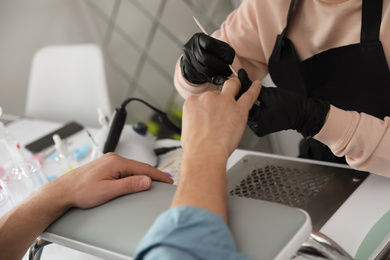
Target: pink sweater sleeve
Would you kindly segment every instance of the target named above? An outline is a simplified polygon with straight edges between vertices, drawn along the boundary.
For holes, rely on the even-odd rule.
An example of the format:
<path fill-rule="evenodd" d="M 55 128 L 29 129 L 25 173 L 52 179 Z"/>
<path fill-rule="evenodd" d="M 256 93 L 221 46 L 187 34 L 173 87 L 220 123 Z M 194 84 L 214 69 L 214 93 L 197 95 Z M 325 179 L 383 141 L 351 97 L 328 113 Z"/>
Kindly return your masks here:
<path fill-rule="evenodd" d="M 385 117 L 384 121 L 367 114 L 341 110 L 331 105 L 331 107 L 328 118 L 320 132 L 314 138 L 328 146 L 336 156 L 346 156 L 347 163 L 352 167 L 359 170 L 366 171 L 385 176 L 390 177 L 390 117 Z"/>
<path fill-rule="evenodd" d="M 180 58 L 177 62 L 175 70 L 174 79 L 174 85 L 179 94 L 184 98 L 186 98 L 191 95 L 199 95 L 206 91 L 215 90 L 219 89 L 219 87 L 215 85 L 208 83 L 207 83 L 200 85 L 192 84 L 187 81 L 182 75 L 180 65 Z"/>

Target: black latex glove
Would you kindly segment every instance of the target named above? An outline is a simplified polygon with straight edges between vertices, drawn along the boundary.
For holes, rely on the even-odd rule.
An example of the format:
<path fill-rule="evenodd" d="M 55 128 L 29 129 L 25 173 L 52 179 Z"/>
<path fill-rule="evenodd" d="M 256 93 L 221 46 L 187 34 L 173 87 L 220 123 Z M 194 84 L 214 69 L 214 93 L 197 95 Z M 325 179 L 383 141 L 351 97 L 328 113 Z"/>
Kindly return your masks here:
<path fill-rule="evenodd" d="M 232 64 L 235 54 L 234 49 L 224 42 L 216 39 L 203 33 L 196 33 L 191 38 L 183 47 L 184 52 L 180 62 L 181 72 L 185 79 L 191 83 L 196 84 L 202 84 L 208 82 L 217 85 L 222 85 L 227 78 L 227 77 L 231 75 L 231 71 L 228 65 Z"/>
<path fill-rule="evenodd" d="M 330 108 L 329 102 L 305 97 L 298 95 L 280 88 L 266 87 L 263 86 L 260 94 L 258 98 L 260 102 L 260 106 L 254 105 L 249 113 L 248 125 L 257 136 L 261 137 L 271 133 L 290 129 L 295 130 L 302 134 L 305 137 L 311 137 L 317 134 L 324 125 L 327 114 Z M 238 76 L 242 85 L 242 90 L 246 91 L 252 83 L 243 69 L 239 69 Z"/>

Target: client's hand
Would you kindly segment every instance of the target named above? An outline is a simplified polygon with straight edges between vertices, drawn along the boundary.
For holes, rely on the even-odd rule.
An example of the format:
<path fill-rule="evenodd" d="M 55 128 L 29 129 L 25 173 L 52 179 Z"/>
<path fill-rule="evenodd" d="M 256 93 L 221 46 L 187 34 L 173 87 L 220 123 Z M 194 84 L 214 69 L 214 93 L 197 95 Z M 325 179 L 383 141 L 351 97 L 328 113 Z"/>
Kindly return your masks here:
<path fill-rule="evenodd" d="M 151 179 L 170 183 L 174 183 L 167 175 L 149 165 L 123 158 L 113 153 L 109 153 L 89 163 L 63 175 L 55 179 L 42 187 L 36 192 L 0 219 L 0 259 L 21 259 L 32 242 L 54 221 L 72 207 L 90 208 L 101 204 L 121 195 L 127 194 L 149 189 L 151 185 Z"/>
<path fill-rule="evenodd" d="M 249 111 L 260 93 L 261 85 L 260 81 L 255 81 L 245 93 L 236 101 L 235 99 L 241 87 L 240 82 L 236 77 L 225 81 L 222 91 L 216 91 L 206 92 L 199 96 L 191 96 L 186 99 L 183 108 L 182 131 L 181 141 L 183 149 L 183 153 L 180 171 L 180 180 L 172 203 L 172 207 L 184 206 L 191 206 L 206 209 L 219 215 L 227 221 L 226 196 L 226 165 L 228 158 L 237 146 L 243 134 L 247 120 Z"/>
<path fill-rule="evenodd" d="M 76 207 L 87 208 L 99 205 L 121 195 L 147 190 L 151 187 L 151 180 L 155 180 L 168 183 L 173 183 L 173 180 L 159 170 L 147 164 L 124 158 L 114 153 L 108 153 L 94 161 L 65 174 L 49 183 L 48 187 L 53 191 L 57 190 L 63 192 L 63 197 L 71 207 Z"/>
<path fill-rule="evenodd" d="M 235 98 L 242 87 L 238 78 L 233 78 L 225 81 L 222 91 L 213 91 L 207 92 L 199 96 L 191 96 L 187 98 L 183 108 L 182 135 L 181 143 L 185 152 L 186 149 L 197 150 L 215 151 L 218 154 L 224 155 L 228 157 L 238 145 L 244 131 L 248 116 L 248 112 L 253 105 L 260 92 L 261 84 L 259 81 L 255 81 L 249 89 L 244 93 L 240 97 L 236 102 Z"/>

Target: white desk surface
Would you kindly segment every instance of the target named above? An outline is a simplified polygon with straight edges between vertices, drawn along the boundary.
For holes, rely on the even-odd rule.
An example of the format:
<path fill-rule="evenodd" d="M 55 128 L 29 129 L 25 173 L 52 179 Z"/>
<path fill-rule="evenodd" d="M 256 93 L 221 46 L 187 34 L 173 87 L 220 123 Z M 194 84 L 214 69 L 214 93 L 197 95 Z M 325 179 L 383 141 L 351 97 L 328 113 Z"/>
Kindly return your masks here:
<path fill-rule="evenodd" d="M 350 255 L 354 256 L 367 233 L 371 228 L 386 212 L 390 210 L 390 203 L 387 202 L 390 195 L 390 178 L 387 178 L 371 174 L 358 188 L 339 209 L 323 227 L 320 231 L 331 238 L 345 249 Z M 7 126 L 8 131 L 14 135 L 19 141 L 23 145 L 54 130 L 62 124 L 38 120 L 24 119 L 12 123 Z M 99 259 L 99 258 L 55 245 L 51 245 L 46 248 L 41 258 L 43 259 Z M 250 154 L 266 155 L 262 153 L 237 149 L 228 160 L 227 169 L 229 169 L 245 155 Z M 81 132 L 71 137 L 74 144 L 80 143 L 80 147 L 87 143 L 92 144 L 85 132 Z M 287 158 L 282 156 L 266 154 L 268 156 L 279 158 Z M 92 134 L 95 130 L 91 129 Z"/>

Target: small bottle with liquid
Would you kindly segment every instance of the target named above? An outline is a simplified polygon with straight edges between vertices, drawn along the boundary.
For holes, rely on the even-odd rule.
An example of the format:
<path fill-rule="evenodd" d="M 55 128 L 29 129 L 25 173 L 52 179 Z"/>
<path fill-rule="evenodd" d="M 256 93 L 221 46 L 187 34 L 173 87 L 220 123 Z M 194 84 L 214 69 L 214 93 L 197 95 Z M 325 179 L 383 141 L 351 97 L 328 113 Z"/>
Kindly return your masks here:
<path fill-rule="evenodd" d="M 71 152 L 66 144 L 62 140 L 59 135 L 56 134 L 52 136 L 55 144 L 55 148 L 57 153 L 56 160 L 58 164 L 62 174 L 66 173 L 78 167 L 78 164 L 73 152 Z"/>
<path fill-rule="evenodd" d="M 11 163 L 14 164 L 22 162 L 26 160 L 26 157 L 18 141 L 13 135 L 8 132 L 7 131 L 3 123 L 1 121 L 0 124 L 0 167 L 5 168 L 7 168 Z"/>

